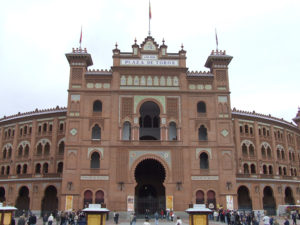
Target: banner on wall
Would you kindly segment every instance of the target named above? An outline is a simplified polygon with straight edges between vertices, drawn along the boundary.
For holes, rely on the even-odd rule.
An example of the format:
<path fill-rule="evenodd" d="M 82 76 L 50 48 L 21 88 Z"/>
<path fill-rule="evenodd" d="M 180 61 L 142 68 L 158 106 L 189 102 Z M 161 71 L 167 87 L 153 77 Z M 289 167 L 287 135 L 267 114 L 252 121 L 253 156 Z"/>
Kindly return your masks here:
<path fill-rule="evenodd" d="M 166 209 L 174 210 L 173 209 L 173 196 L 169 195 L 170 196 L 166 196 Z"/>
<path fill-rule="evenodd" d="M 233 200 L 233 196 L 231 195 L 226 195 L 226 201 L 227 209 L 229 210 L 233 210 L 234 209 Z"/>
<path fill-rule="evenodd" d="M 134 196 L 128 196 L 127 199 L 127 211 L 130 212 L 134 212 Z"/>
<path fill-rule="evenodd" d="M 72 211 L 73 209 L 73 196 L 71 195 L 67 195 L 66 197 L 66 201 L 65 210 L 68 211 Z"/>

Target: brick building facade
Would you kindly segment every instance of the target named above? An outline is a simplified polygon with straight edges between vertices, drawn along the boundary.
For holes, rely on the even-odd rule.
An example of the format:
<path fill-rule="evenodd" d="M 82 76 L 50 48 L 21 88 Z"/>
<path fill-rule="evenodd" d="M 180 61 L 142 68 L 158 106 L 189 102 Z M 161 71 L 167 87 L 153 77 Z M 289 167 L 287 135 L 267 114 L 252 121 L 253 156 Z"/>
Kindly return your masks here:
<path fill-rule="evenodd" d="M 68 208 L 81 209 L 89 203 L 105 203 L 110 210 L 126 211 L 132 209 L 142 215 L 147 208 L 152 212 L 164 208 L 172 208 L 176 211 L 184 211 L 190 203 L 205 203 L 210 207 L 224 206 L 224 208 L 266 210 L 273 212 L 279 205 L 299 203 L 300 197 L 299 175 L 300 157 L 300 110 L 294 120 L 297 126 L 284 120 L 251 112 L 231 110 L 228 71 L 228 66 L 232 58 L 223 51 L 212 51 L 205 64 L 207 72 L 190 72 L 186 66 L 186 52 L 183 48 L 177 53 L 170 53 L 164 42 L 160 45 L 149 35 L 140 46 L 135 42 L 132 46 L 132 52 L 122 52 L 116 47 L 113 51 L 113 65 L 109 71 L 87 69 L 93 64 L 91 55 L 84 49 L 75 49 L 66 55 L 70 68 L 70 76 L 67 108 L 58 108 L 15 115 L 0 119 L 0 200 L 15 205 L 20 209 L 30 209 L 34 211 L 64 210 Z"/>

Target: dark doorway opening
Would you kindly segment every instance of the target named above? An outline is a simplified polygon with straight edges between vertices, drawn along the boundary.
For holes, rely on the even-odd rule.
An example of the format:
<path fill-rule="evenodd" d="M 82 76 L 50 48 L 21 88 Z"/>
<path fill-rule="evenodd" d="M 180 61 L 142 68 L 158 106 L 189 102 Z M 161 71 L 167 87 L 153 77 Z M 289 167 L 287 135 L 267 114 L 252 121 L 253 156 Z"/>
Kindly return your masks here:
<path fill-rule="evenodd" d="M 5 197 L 5 189 L 2 187 L 0 187 L 0 202 L 5 202 L 6 198 Z"/>
<path fill-rule="evenodd" d="M 275 199 L 273 195 L 273 191 L 271 187 L 268 186 L 264 188 L 263 193 L 263 209 L 266 211 L 267 215 L 276 215 L 276 203 Z"/>
<path fill-rule="evenodd" d="M 135 173 L 135 178 L 137 182 L 137 185 L 135 189 L 135 211 L 139 217 L 145 216 L 145 214 L 152 215 L 156 212 L 160 212 L 161 209 L 165 209 L 166 201 L 165 192 L 165 188 L 163 184 L 166 175 L 165 170 L 161 163 L 154 159 L 146 159 L 139 163 L 136 168 Z"/>
<path fill-rule="evenodd" d="M 41 215 L 46 215 L 44 214 L 50 215 L 51 212 L 54 216 L 55 216 L 57 212 L 58 208 L 58 204 L 57 189 L 53 186 L 52 185 L 47 187 L 44 194 L 44 198 L 42 200 Z"/>
<path fill-rule="evenodd" d="M 26 186 L 22 186 L 19 191 L 19 193 L 18 197 L 16 201 L 16 206 L 17 210 L 15 214 L 17 216 L 19 216 L 23 214 L 24 212 L 27 215 L 29 209 L 30 201 L 29 194 L 29 190 Z"/>
<path fill-rule="evenodd" d="M 295 205 L 295 198 L 294 200 L 292 189 L 289 187 L 288 186 L 285 190 L 285 204 L 288 205 Z"/>
<path fill-rule="evenodd" d="M 251 212 L 252 208 L 252 201 L 250 197 L 248 188 L 244 186 L 240 186 L 242 187 L 239 187 L 238 192 L 238 209 L 241 210 L 249 211 L 250 210 Z"/>

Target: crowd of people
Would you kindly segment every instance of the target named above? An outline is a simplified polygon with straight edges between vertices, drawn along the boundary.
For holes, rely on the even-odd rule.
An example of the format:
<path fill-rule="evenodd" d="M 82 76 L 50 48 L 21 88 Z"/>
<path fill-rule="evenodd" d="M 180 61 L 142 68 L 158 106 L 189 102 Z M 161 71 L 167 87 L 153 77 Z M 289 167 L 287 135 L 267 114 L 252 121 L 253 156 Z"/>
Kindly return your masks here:
<path fill-rule="evenodd" d="M 265 225 L 279 225 L 279 223 L 276 218 L 277 217 L 271 216 L 266 215 L 257 210 L 256 214 L 254 211 L 245 212 L 241 211 L 229 210 L 218 209 L 220 210 L 214 210 L 212 214 L 209 215 L 209 219 L 225 223 L 228 225 L 259 225 L 261 221 Z M 296 211 L 292 213 L 291 214 L 291 218 L 293 222 L 293 224 L 291 225 L 297 225 L 297 219 L 300 219 L 299 215 L 297 211 Z M 285 218 L 284 216 L 284 221 L 282 225 L 290 225 L 290 223 L 287 215 Z"/>

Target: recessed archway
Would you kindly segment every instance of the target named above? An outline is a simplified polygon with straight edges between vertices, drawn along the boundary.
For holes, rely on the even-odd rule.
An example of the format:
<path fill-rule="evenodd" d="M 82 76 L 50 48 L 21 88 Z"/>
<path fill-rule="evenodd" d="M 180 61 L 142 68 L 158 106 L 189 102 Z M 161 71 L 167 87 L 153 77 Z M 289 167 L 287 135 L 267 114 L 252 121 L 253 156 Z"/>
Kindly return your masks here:
<path fill-rule="evenodd" d="M 47 187 L 44 193 L 44 196 L 42 200 L 42 205 L 41 207 L 42 211 L 42 215 L 47 214 L 48 216 L 51 212 L 54 216 L 58 209 L 58 202 L 57 191 L 56 187 L 55 187 L 51 185 Z"/>
<path fill-rule="evenodd" d="M 139 163 L 136 167 L 135 172 L 135 178 L 137 185 L 135 188 L 135 211 L 138 215 L 142 215 L 146 213 L 146 212 L 152 214 L 165 208 L 165 188 L 163 184 L 166 177 L 166 172 L 162 164 L 158 160 L 152 159 L 145 159 Z"/>
<path fill-rule="evenodd" d="M 289 187 L 288 186 L 285 190 L 285 197 L 284 201 L 285 199 L 285 204 L 288 205 L 295 205 L 295 198 L 294 200 L 292 189 Z"/>
<path fill-rule="evenodd" d="M 267 215 L 276 215 L 276 202 L 274 197 L 272 188 L 268 186 L 266 186 L 263 191 L 263 208 L 267 213 Z"/>
<path fill-rule="evenodd" d="M 19 189 L 19 193 L 16 202 L 16 208 L 19 210 L 16 212 L 16 216 L 20 216 L 17 214 L 21 214 L 20 215 L 25 211 L 27 212 L 29 209 L 30 201 L 29 194 L 29 190 L 26 186 L 23 186 Z"/>
<path fill-rule="evenodd" d="M 241 186 L 240 188 L 239 186 L 238 193 L 238 209 L 241 210 L 252 210 L 252 201 L 250 197 L 248 188 L 245 186 Z"/>
<path fill-rule="evenodd" d="M 2 187 L 0 187 L 0 202 L 5 202 L 6 198 L 5 197 L 5 189 Z"/>

